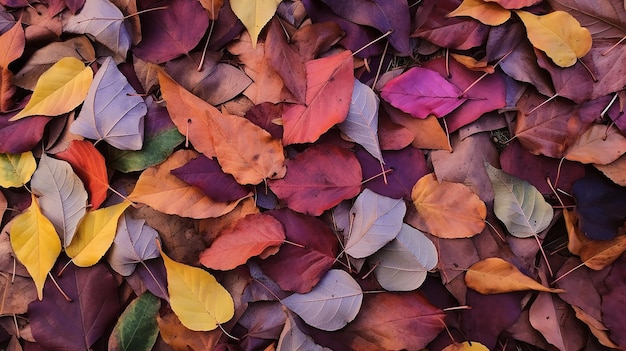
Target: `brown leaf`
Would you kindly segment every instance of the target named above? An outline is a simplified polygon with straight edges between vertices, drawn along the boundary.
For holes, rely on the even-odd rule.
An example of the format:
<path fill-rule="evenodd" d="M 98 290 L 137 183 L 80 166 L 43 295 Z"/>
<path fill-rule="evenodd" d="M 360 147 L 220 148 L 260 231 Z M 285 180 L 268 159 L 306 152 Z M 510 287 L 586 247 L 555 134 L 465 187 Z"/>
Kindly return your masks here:
<path fill-rule="evenodd" d="M 265 57 L 271 66 L 281 77 L 285 85 L 296 99 L 298 103 L 304 103 L 306 99 L 306 72 L 304 62 L 304 58 L 299 55 L 297 48 L 288 43 L 278 18 L 274 18 L 268 25 L 267 34 L 265 44 Z"/>
<path fill-rule="evenodd" d="M 164 315 L 157 315 L 157 321 L 159 328 L 160 334 L 164 341 L 175 351 L 201 351 L 214 349 L 223 333 L 219 328 L 211 331 L 193 331 L 183 326 L 179 319 L 169 308 Z"/>
<path fill-rule="evenodd" d="M 402 126 L 409 130 L 414 136 L 412 143 L 415 148 L 442 150 L 452 151 L 447 135 L 437 119 L 433 114 L 424 119 L 418 119 L 392 106 L 385 101 L 381 101 L 381 104 L 387 112 L 390 118 L 393 122 Z"/>
<path fill-rule="evenodd" d="M 292 39 L 294 43 L 298 48 L 300 54 L 304 61 L 307 61 L 313 59 L 322 53 L 327 51 L 341 39 L 345 35 L 342 29 L 336 22 L 321 22 L 306 26 L 302 26 L 293 34 Z"/>
<path fill-rule="evenodd" d="M 586 243 L 581 249 L 579 254 L 584 265 L 594 270 L 601 270 L 613 263 L 626 249 L 626 235 L 619 235 L 614 238 L 609 240 L 592 240 Z"/>
<path fill-rule="evenodd" d="M 626 186 L 626 156 L 622 156 L 614 161 L 608 164 L 604 165 L 594 164 L 594 167 L 601 171 L 604 175 L 610 179 L 615 183 L 622 186 Z"/>

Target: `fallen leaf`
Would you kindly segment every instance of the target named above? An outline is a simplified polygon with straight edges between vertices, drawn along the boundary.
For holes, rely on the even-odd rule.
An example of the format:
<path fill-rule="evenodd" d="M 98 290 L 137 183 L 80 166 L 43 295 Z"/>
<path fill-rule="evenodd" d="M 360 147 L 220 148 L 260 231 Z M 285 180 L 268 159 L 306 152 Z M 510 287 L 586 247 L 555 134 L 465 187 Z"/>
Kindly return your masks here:
<path fill-rule="evenodd" d="M 614 343 L 609 337 L 608 332 L 608 328 L 600 321 L 591 316 L 579 307 L 572 305 L 572 307 L 576 313 L 576 317 L 587 325 L 592 333 L 598 340 L 599 343 L 609 348 L 613 348 L 617 349 L 620 347 Z"/>
<path fill-rule="evenodd" d="M 411 144 L 416 148 L 426 149 L 445 150 L 451 151 L 451 148 L 448 136 L 440 124 L 436 116 L 430 115 L 424 119 L 415 118 L 408 114 L 398 109 L 383 101 L 382 105 L 389 115 L 390 118 L 393 122 L 405 127 L 415 136 Z"/>
<path fill-rule="evenodd" d="M 0 36 L 0 66 L 0 79 L 1 83 L 0 90 L 0 111 L 7 112 L 13 105 L 13 97 L 16 92 L 13 73 L 8 68 L 10 63 L 22 56 L 25 45 L 25 39 L 24 32 L 21 21 L 17 21 L 11 29 L 1 35 Z"/>
<path fill-rule="evenodd" d="M 575 317 L 573 312 L 564 301 L 558 298 L 554 298 L 552 294 L 544 293 L 539 293 L 537 297 L 530 307 L 529 312 L 529 320 L 531 325 L 542 334 L 545 339 L 560 350 L 582 349 L 585 348 L 586 338 L 584 334 L 586 330 Z"/>
<path fill-rule="evenodd" d="M 545 229 L 551 223 L 554 213 L 551 205 L 547 203 L 540 192 L 529 183 L 520 179 L 513 177 L 485 162 L 485 166 L 493 187 L 495 197 L 494 202 L 494 211 L 496 215 L 504 224 L 509 232 L 514 236 L 521 238 L 531 237 L 537 235 Z"/>
<path fill-rule="evenodd" d="M 94 77 L 79 115 L 70 128 L 71 132 L 96 141 L 96 143 L 102 140 L 115 147 L 122 150 L 139 150 L 143 147 L 144 124 L 144 117 L 147 112 L 147 106 L 143 100 L 130 85 L 125 77 L 116 66 L 111 57 L 107 57 Z"/>
<path fill-rule="evenodd" d="M 215 329 L 220 325 L 227 322 L 234 316 L 234 303 L 230 294 L 209 272 L 174 261 L 160 250 L 167 271 L 168 289 L 171 307 L 184 326 L 191 330 L 198 331 L 207 331 Z"/>
<path fill-rule="evenodd" d="M 31 205 L 26 211 L 15 218 L 10 229 L 10 235 L 11 245 L 17 258 L 27 269 L 29 274 L 33 279 L 35 283 L 39 300 L 43 300 L 43 294 L 44 284 L 47 277 L 61 251 L 61 243 L 53 225 L 42 213 L 36 198 L 33 194 Z"/>
<path fill-rule="evenodd" d="M 467 271 L 465 277 L 465 281 L 468 287 L 482 294 L 494 294 L 518 291 L 532 290 L 539 291 L 557 293 L 565 292 L 564 290 L 545 287 L 536 281 L 522 273 L 514 266 L 508 262 L 500 258 L 494 257 L 490 257 L 473 264 Z"/>
<path fill-rule="evenodd" d="M 621 186 L 626 186 L 626 157 L 623 156 L 608 164 L 604 165 L 598 164 L 594 164 L 594 167 L 603 173 L 606 177 L 610 179 L 615 183 Z"/>
<path fill-rule="evenodd" d="M 30 181 L 32 176 L 36 169 L 37 165 L 32 152 L 28 151 L 20 154 L 0 154 L 0 186 L 5 188 L 14 187 L 21 187 Z"/>
<path fill-rule="evenodd" d="M 158 249 L 156 244 L 159 237 L 158 233 L 152 228 L 145 224 L 145 220 L 132 218 L 126 211 L 119 219 L 116 234 L 110 249 L 107 254 L 106 258 L 110 266 L 118 273 L 124 276 L 130 276 L 135 270 L 137 264 L 142 263 L 150 259 L 159 257 Z"/>
<path fill-rule="evenodd" d="M 267 31 L 264 54 L 271 67 L 280 75 L 285 85 L 293 95 L 298 103 L 305 103 L 306 99 L 306 70 L 305 65 L 306 59 L 300 56 L 299 52 L 296 46 L 288 43 L 289 38 L 286 37 L 279 19 L 275 18 L 270 24 Z"/>
<path fill-rule="evenodd" d="M 72 57 L 67 57 L 61 59 L 43 74 L 40 77 L 31 98 L 26 106 L 16 115 L 9 120 L 14 121 L 26 117 L 36 115 L 57 116 L 72 110 L 82 103 L 86 97 L 93 78 L 93 73 L 90 67 L 85 67 L 82 61 Z"/>
<path fill-rule="evenodd" d="M 619 235 L 609 240 L 593 240 L 584 244 L 579 253 L 579 255 L 585 266 L 586 266 L 594 270 L 601 270 L 612 264 L 626 249 L 626 236 L 622 235 Z"/>
<path fill-rule="evenodd" d="M 278 6 L 281 1 L 279 0 L 253 0 L 253 2 L 242 0 L 231 0 L 230 3 L 232 10 L 245 26 L 252 40 L 252 46 L 255 47 L 260 33 L 263 28 L 275 13 Z"/>
<path fill-rule="evenodd" d="M 448 14 L 447 17 L 464 16 L 468 16 L 478 20 L 485 25 L 498 26 L 507 21 L 511 17 L 511 12 L 494 2 L 479 0 L 464 0 L 458 8 Z"/>
<path fill-rule="evenodd" d="M 157 321 L 159 329 L 159 334 L 167 345 L 176 351 L 197 351 L 213 349 L 223 334 L 222 330 L 202 331 L 194 331 L 186 328 L 172 311 L 169 308 L 166 313 L 157 314 Z"/>
<path fill-rule="evenodd" d="M 7 114 L 0 114 L 0 153 L 6 153 L 19 154 L 33 149 L 41 140 L 44 134 L 45 127 L 52 118 L 44 116 L 34 116 L 12 122 L 8 120 L 20 111 L 14 111 Z M 23 108 L 27 102 L 18 104 L 18 108 Z"/>
<path fill-rule="evenodd" d="M 333 269 L 328 271 L 319 283 L 309 292 L 305 294 L 294 293 L 282 300 L 285 306 L 298 315 L 308 324 L 321 330 L 332 331 L 340 329 L 355 319 L 360 309 L 363 296 L 363 292 L 358 284 L 347 272 L 337 269 Z"/>
<path fill-rule="evenodd" d="M 270 250 L 277 250 L 285 239 L 285 230 L 282 224 L 272 216 L 262 213 L 250 214 L 238 221 L 233 228 L 229 228 L 221 232 L 217 238 L 211 244 L 211 246 L 202 252 L 199 259 L 201 264 L 208 268 L 225 271 L 233 269 L 244 264 L 252 257 L 261 255 Z"/>
<path fill-rule="evenodd" d="M 293 322 L 291 318 L 287 318 L 285 322 L 284 327 L 280 335 L 278 343 L 276 347 L 276 351 L 330 351 L 331 349 L 323 347 L 315 343 L 315 342 L 311 336 L 305 334 L 300 330 L 295 322 Z"/>
<path fill-rule="evenodd" d="M 489 349 L 482 344 L 478 342 L 474 341 L 464 341 L 466 342 L 458 343 L 454 343 L 449 345 L 443 349 L 441 350 L 444 351 L 488 351 Z"/>
<path fill-rule="evenodd" d="M 592 38 L 589 30 L 581 26 L 579 22 L 567 12 L 561 11 L 555 11 L 542 16 L 538 16 L 526 11 L 515 11 L 525 25 L 528 37 L 533 46 L 543 51 L 560 67 L 569 67 L 576 63 L 577 59 L 586 55 L 591 48 L 592 42 Z"/>
<path fill-rule="evenodd" d="M 531 6 L 541 2 L 540 0 L 484 0 L 487 2 L 493 2 L 497 3 L 504 8 L 513 10 L 514 9 L 518 9 Z"/>
<path fill-rule="evenodd" d="M 150 351 L 153 347 L 159 333 L 158 325 L 156 319 L 161 303 L 159 299 L 150 293 L 145 293 L 131 301 L 119 318 L 108 340 L 108 350 L 113 350 L 128 351 L 132 350 L 141 351 Z"/>
<path fill-rule="evenodd" d="M 595 124 L 580 135 L 576 142 L 569 147 L 565 154 L 565 158 L 572 161 L 577 161 L 586 164 L 591 163 L 605 165 L 617 160 L 622 154 L 626 153 L 626 139 L 615 126 L 607 126 L 599 124 Z"/>
<path fill-rule="evenodd" d="M 441 238 L 463 238 L 473 236 L 481 232 L 485 225 L 486 211 L 486 205 L 468 187 L 462 184 L 443 181 L 439 182 L 433 173 L 424 176 L 415 184 L 412 190 L 411 198 L 417 212 L 413 218 L 407 219 L 408 223 L 422 230 Z"/>

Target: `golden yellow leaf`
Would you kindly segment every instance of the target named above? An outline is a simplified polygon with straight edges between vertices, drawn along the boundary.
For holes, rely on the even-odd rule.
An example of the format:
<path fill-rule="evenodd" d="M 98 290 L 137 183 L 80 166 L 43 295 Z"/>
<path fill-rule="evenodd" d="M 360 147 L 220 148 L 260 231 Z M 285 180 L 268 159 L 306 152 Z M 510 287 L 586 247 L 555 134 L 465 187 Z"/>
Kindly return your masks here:
<path fill-rule="evenodd" d="M 197 188 L 186 183 L 170 173 L 171 170 L 182 166 L 200 154 L 192 150 L 179 150 L 171 155 L 167 160 L 157 166 L 151 167 L 143 171 L 138 180 L 134 189 L 129 197 L 130 200 L 146 204 L 158 211 L 168 214 L 173 214 L 183 217 L 188 217 L 198 219 L 221 216 L 233 210 L 239 201 L 223 202 L 214 201 Z"/>
<path fill-rule="evenodd" d="M 509 19 L 511 15 L 511 11 L 506 9 L 494 2 L 486 2 L 482 0 L 465 0 L 454 10 L 445 16 L 447 17 L 464 16 L 472 17 L 486 25 L 495 26 L 501 25 Z"/>
<path fill-rule="evenodd" d="M 470 341 L 464 341 L 466 342 L 458 343 L 454 343 L 449 345 L 443 349 L 441 350 L 444 351 L 488 351 L 489 349 L 481 343 L 473 341 L 469 342 Z"/>
<path fill-rule="evenodd" d="M 623 252 L 626 251 L 626 235 L 619 235 L 609 240 L 590 240 L 583 246 L 579 253 L 580 257 L 584 264 L 586 266 L 594 270 L 601 270 L 611 264 L 620 257 Z"/>
<path fill-rule="evenodd" d="M 26 211 L 15 218 L 10 229 L 10 239 L 12 247 L 18 259 L 27 269 L 34 281 L 37 289 L 39 299 L 43 299 L 43 289 L 46 278 L 53 266 L 61 251 L 61 241 L 52 224 L 42 213 L 34 195 L 33 194 L 31 206 Z"/>
<path fill-rule="evenodd" d="M 40 76 L 31 98 L 23 110 L 9 120 L 14 121 L 26 117 L 34 115 L 57 116 L 71 111 L 84 101 L 86 97 L 93 78 L 93 72 L 89 66 L 86 67 L 79 59 L 72 57 L 65 57 L 60 60 Z"/>
<path fill-rule="evenodd" d="M 27 183 L 31 178 L 36 168 L 36 161 L 31 151 L 28 151 L 21 154 L 0 154 L 0 186 L 5 188 L 14 187 L 20 187 Z"/>
<path fill-rule="evenodd" d="M 442 238 L 462 238 L 474 236 L 482 231 L 485 225 L 486 211 L 485 203 L 464 184 L 444 181 L 439 182 L 432 172 L 419 179 L 413 187 L 411 197 L 417 213 L 407 219 L 410 224 L 421 230 Z"/>
<path fill-rule="evenodd" d="M 122 203 L 93 211 L 87 212 L 78 226 L 76 234 L 69 245 L 65 248 L 67 254 L 78 267 L 87 267 L 96 264 L 108 250 L 114 240 L 117 228 L 118 219 L 130 204 L 129 200 Z"/>
<path fill-rule="evenodd" d="M 226 289 L 208 272 L 199 268 L 186 265 L 170 259 L 159 247 L 166 269 L 170 302 L 172 309 L 183 325 L 193 331 L 209 331 L 230 320 L 234 314 L 234 301 Z"/>
<path fill-rule="evenodd" d="M 282 0 L 231 0 L 230 3 L 232 10 L 244 25 L 249 33 L 252 40 L 252 46 L 255 47 L 258 39 L 259 34 L 263 28 L 272 17 L 276 11 L 279 5 Z"/>
<path fill-rule="evenodd" d="M 545 287 L 536 281 L 520 272 L 517 268 L 508 262 L 500 258 L 495 257 L 491 257 L 475 263 L 467 271 L 465 277 L 465 281 L 468 287 L 482 294 L 493 294 L 517 291 L 533 290 L 538 291 L 558 293 L 564 292 L 564 290 Z"/>
<path fill-rule="evenodd" d="M 590 32 L 586 28 L 582 27 L 576 19 L 568 13 L 563 11 L 555 11 L 542 16 L 538 16 L 528 12 L 519 10 L 515 13 L 520 17 L 526 28 L 528 38 L 534 47 L 543 51 L 552 59 L 555 64 L 561 67 L 569 67 L 575 64 L 578 58 L 583 57 L 591 49 L 592 39 Z"/>

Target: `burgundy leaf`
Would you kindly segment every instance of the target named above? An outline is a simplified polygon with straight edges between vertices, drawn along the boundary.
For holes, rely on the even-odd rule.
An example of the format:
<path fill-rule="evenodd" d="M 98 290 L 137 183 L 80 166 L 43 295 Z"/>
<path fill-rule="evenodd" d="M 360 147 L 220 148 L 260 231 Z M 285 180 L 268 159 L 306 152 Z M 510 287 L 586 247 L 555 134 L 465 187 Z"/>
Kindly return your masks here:
<path fill-rule="evenodd" d="M 20 111 L 18 110 L 4 114 L 0 114 L 0 153 L 9 153 L 18 154 L 30 150 L 37 145 L 42 138 L 44 132 L 44 128 L 51 119 L 51 117 L 41 116 L 35 116 L 18 120 L 13 122 L 8 121 Z M 27 102 L 22 102 L 18 107 L 23 108 Z"/>
<path fill-rule="evenodd" d="M 281 104 L 273 104 L 269 102 L 265 102 L 254 106 L 246 112 L 245 117 L 253 123 L 266 130 L 276 139 L 281 139 L 283 134 L 283 127 L 280 125 L 272 122 L 277 118 L 283 114 L 283 108 Z"/>

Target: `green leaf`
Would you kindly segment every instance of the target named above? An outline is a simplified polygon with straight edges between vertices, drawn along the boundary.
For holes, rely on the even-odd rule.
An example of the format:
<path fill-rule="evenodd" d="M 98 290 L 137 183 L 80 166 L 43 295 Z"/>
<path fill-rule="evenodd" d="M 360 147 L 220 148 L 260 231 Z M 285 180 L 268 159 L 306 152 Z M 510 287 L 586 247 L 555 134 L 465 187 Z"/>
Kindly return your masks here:
<path fill-rule="evenodd" d="M 108 348 L 109 351 L 150 351 L 156 341 L 159 331 L 156 317 L 160 308 L 160 299 L 148 292 L 146 292 L 131 302 L 118 320 L 109 339 Z"/>
<path fill-rule="evenodd" d="M 32 152 L 28 151 L 21 154 L 0 154 L 0 186 L 5 188 L 14 187 L 21 187 L 29 181 L 36 168 L 36 163 Z"/>
<path fill-rule="evenodd" d="M 528 182 L 512 176 L 492 166 L 486 161 L 485 166 L 493 187 L 495 196 L 494 203 L 494 211 L 496 215 L 503 223 L 512 235 L 521 238 L 532 237 L 547 228 L 553 217 L 553 209 L 551 205 L 547 203 L 540 192 L 532 185 Z"/>

